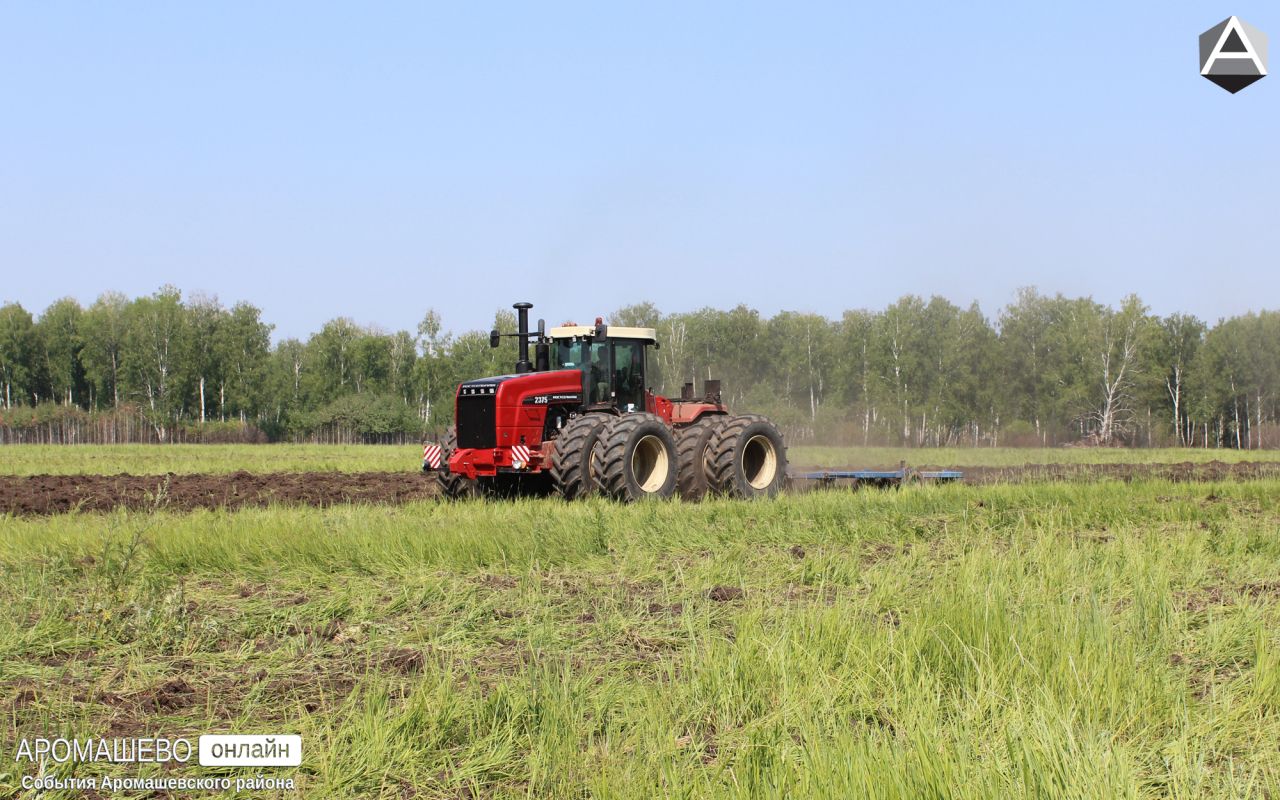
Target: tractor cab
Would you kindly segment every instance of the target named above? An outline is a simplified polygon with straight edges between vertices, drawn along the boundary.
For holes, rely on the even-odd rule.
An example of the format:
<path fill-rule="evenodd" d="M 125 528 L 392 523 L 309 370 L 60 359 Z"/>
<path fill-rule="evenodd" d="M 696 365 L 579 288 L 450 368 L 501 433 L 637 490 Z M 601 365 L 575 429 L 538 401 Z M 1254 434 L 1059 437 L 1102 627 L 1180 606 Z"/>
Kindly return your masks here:
<path fill-rule="evenodd" d="M 574 369 L 581 372 L 583 410 L 615 408 L 622 413 L 649 410 L 645 391 L 648 376 L 647 353 L 649 345 L 656 345 L 656 334 L 653 329 L 610 326 L 599 323 L 594 326 L 566 326 L 551 328 L 548 332 L 548 368 L 553 371 Z"/>

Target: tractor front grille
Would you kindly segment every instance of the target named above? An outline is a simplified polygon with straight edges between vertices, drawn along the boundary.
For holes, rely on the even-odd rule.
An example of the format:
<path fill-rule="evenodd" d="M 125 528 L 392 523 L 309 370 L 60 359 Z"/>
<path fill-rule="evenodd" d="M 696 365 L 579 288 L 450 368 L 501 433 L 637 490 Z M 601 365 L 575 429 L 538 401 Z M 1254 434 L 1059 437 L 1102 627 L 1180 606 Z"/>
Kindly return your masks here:
<path fill-rule="evenodd" d="M 458 395 L 457 400 L 457 443 L 459 448 L 487 449 L 496 447 L 496 424 L 495 419 L 496 395 Z"/>

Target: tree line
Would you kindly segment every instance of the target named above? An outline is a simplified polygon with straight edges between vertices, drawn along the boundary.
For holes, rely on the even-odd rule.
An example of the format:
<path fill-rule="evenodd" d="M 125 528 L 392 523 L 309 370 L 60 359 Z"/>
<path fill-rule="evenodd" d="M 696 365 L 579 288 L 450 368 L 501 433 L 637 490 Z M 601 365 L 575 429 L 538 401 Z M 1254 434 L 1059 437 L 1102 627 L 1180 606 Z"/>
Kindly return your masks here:
<path fill-rule="evenodd" d="M 649 381 L 659 394 L 677 396 L 683 383 L 719 378 L 731 409 L 769 414 L 794 441 L 922 446 L 1067 444 L 1256 448 L 1280 445 L 1280 314 L 1264 311 L 1208 323 L 1188 314 L 1155 315 L 1134 295 L 1115 308 L 1087 298 L 1052 297 L 1026 287 L 992 319 L 939 297 L 906 296 L 883 310 L 849 310 L 836 320 L 812 313 L 784 312 L 768 318 L 745 306 L 665 314 L 648 302 L 619 308 L 606 318 L 611 324 L 655 327 L 662 347 L 653 353 Z M 88 307 L 64 297 L 36 316 L 13 302 L 0 307 L 0 421 L 12 430 L 71 415 L 140 414 L 160 441 L 211 426 L 251 427 L 268 440 L 303 439 L 334 428 L 357 432 L 363 440 L 407 439 L 440 430 L 452 422 L 454 390 L 460 381 L 509 372 L 516 358 L 513 339 L 491 349 L 487 331 L 443 331 L 439 314 L 428 309 L 415 331 L 389 331 L 340 316 L 306 339 L 274 340 L 257 307 L 243 301 L 227 308 L 214 296 L 196 294 L 185 300 L 176 288 L 166 287 L 145 298 L 106 293 Z M 512 311 L 497 311 L 492 327 L 515 331 Z"/>

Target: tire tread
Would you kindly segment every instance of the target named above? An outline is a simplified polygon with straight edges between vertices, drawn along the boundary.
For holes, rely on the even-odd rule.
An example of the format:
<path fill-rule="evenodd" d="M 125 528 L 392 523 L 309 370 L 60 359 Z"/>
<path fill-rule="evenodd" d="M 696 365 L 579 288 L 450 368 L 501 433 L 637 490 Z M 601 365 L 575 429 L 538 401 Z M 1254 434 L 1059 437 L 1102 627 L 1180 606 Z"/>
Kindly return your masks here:
<path fill-rule="evenodd" d="M 584 498 L 594 493 L 597 487 L 596 475 L 584 475 L 583 451 L 585 447 L 594 445 L 607 420 L 602 414 L 589 414 L 572 419 L 563 429 L 557 439 L 550 472 L 553 486 L 556 493 L 565 500 L 574 500 Z M 586 471 L 591 472 L 588 464 Z"/>
<path fill-rule="evenodd" d="M 775 426 L 763 415 L 745 414 L 731 417 L 716 431 L 708 445 L 706 458 L 709 488 L 712 493 L 719 495 L 744 496 L 735 474 L 736 469 L 735 456 L 742 436 L 749 427 L 756 423 L 764 423 L 777 430 Z M 784 446 L 778 454 L 780 461 L 779 470 L 785 474 L 786 459 Z M 776 481 L 779 486 L 783 479 Z M 779 442 L 782 437 L 779 431 Z"/>
<path fill-rule="evenodd" d="M 646 422 L 655 422 L 671 435 L 669 427 L 661 416 L 645 412 L 626 414 L 610 422 L 600 436 L 601 460 L 603 466 L 600 484 L 602 492 L 620 501 L 631 502 L 642 498 L 633 496 L 628 485 L 626 470 L 626 459 L 627 445 L 636 428 Z M 678 470 L 678 453 L 672 452 L 673 459 L 669 462 L 671 467 Z M 670 437 L 674 445 L 674 436 Z"/>

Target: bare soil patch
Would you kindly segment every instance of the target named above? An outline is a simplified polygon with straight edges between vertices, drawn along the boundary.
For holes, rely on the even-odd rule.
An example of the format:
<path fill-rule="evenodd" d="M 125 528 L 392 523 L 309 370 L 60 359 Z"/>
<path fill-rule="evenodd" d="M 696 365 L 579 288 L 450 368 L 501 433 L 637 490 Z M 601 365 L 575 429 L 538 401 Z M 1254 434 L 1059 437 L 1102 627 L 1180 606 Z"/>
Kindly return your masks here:
<path fill-rule="evenodd" d="M 118 507 L 187 511 L 199 508 L 232 510 L 248 506 L 279 504 L 325 507 L 345 503 L 400 504 L 436 495 L 438 488 L 434 478 L 417 472 L 317 473 L 274 473 L 254 474 L 243 471 L 229 474 L 148 475 L 62 475 L 0 476 L 0 514 L 45 515 L 79 511 L 108 511 Z"/>
<path fill-rule="evenodd" d="M 438 485 L 433 477 L 419 472 L 307 473 L 252 473 L 241 471 L 227 474 L 103 475 L 0 475 L 0 514 L 49 515 L 73 511 L 108 511 L 120 507 L 138 510 L 161 509 L 188 511 L 199 508 L 236 510 L 240 508 L 278 504 L 324 507 L 348 503 L 395 505 L 438 495 Z M 1019 466 L 971 466 L 949 467 L 964 472 L 963 482 L 970 485 L 1059 481 L 1165 479 L 1177 482 L 1280 478 L 1280 462 L 1251 462 L 1229 463 L 1215 461 L 1204 463 L 1154 464 L 1027 464 Z M 808 488 L 807 481 L 797 481 L 799 491 Z M 921 472 L 940 468 L 922 464 Z"/>

